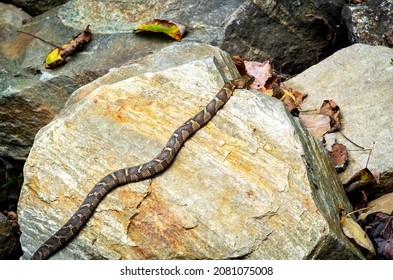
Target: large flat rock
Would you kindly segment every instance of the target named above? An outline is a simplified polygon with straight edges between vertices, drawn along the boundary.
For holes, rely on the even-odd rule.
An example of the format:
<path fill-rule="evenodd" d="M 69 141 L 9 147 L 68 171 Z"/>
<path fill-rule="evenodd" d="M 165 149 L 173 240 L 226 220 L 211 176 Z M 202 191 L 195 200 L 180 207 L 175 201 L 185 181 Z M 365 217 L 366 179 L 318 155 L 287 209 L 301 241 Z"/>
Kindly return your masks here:
<path fill-rule="evenodd" d="M 341 204 L 350 209 L 333 166 L 318 142 L 307 134 L 278 100 L 246 90 L 236 90 L 235 94 L 218 114 L 186 143 L 169 169 L 152 179 L 120 187 L 106 197 L 81 233 L 52 259 L 295 259 L 362 258 L 361 254 L 344 235 L 339 225 L 337 205 Z M 91 86 L 91 92 L 79 90 L 69 101 L 60 115 L 38 133 L 33 147 L 25 166 L 25 181 L 19 205 L 23 249 L 27 258 L 72 215 L 88 192 L 104 175 L 117 169 L 146 162 L 156 155 L 176 128 L 199 111 L 216 93 L 236 70 L 228 54 L 219 51 L 227 68 L 218 66 L 217 59 L 212 56 L 165 70 L 119 79 L 118 70 L 113 71 L 115 81 L 111 82 L 109 74 L 105 78 L 109 82 Z"/>
<path fill-rule="evenodd" d="M 356 44 L 339 51 L 322 62 L 310 68 L 285 83 L 292 88 L 309 95 L 302 104 L 302 110 L 308 110 L 319 109 L 322 104 L 323 100 L 333 100 L 339 105 L 342 116 L 342 132 L 353 142 L 367 149 L 373 148 L 368 165 L 369 170 L 381 172 L 381 187 L 386 192 L 393 189 L 393 162 L 390 156 L 393 152 L 393 148 L 391 144 L 393 137 L 392 109 L 393 99 L 392 91 L 393 87 L 393 65 L 389 64 L 393 56 L 393 50 L 382 46 L 372 46 L 360 44 Z M 341 179 L 345 182 L 357 171 L 365 168 L 369 154 L 369 150 L 362 150 L 343 137 L 340 133 L 336 133 L 337 141 L 346 145 L 349 152 L 349 164 L 345 172 L 340 174 Z"/>

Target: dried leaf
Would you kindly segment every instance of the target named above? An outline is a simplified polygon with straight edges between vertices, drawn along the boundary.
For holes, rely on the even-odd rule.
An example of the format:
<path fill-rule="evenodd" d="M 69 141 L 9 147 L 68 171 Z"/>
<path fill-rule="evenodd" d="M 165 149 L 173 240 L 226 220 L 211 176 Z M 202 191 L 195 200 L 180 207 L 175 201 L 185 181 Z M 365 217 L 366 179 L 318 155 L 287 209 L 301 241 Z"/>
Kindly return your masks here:
<path fill-rule="evenodd" d="M 262 89 L 266 89 L 265 86 L 266 81 L 271 77 L 272 77 L 272 68 L 270 63 L 267 59 L 265 62 L 261 63 L 262 62 L 250 61 L 244 61 L 245 66 L 247 74 L 251 75 L 255 77 L 255 81 L 254 82 L 250 87 L 251 90 L 255 89 L 257 90 Z"/>
<path fill-rule="evenodd" d="M 371 241 L 364 230 L 362 228 L 354 219 L 349 216 L 351 215 L 346 215 L 345 212 L 341 206 L 339 206 L 340 225 L 345 235 L 358 245 L 365 249 L 373 255 L 377 254 L 376 253 L 373 245 Z"/>
<path fill-rule="evenodd" d="M 153 20 L 139 25 L 135 31 L 134 29 L 134 33 L 147 32 L 157 32 L 166 34 L 174 39 L 180 42 L 187 29 L 188 28 L 184 25 L 169 20 L 155 19 Z"/>
<path fill-rule="evenodd" d="M 337 143 L 336 143 L 334 144 L 333 144 L 330 151 L 329 150 L 329 154 L 335 166 L 336 172 L 340 172 L 344 171 L 348 163 L 348 152 L 345 145 Z"/>
<path fill-rule="evenodd" d="M 344 184 L 344 188 L 347 193 L 350 193 L 366 186 L 375 186 L 377 183 L 376 179 L 372 173 L 368 168 L 364 168 L 353 175 L 348 182 Z"/>
<path fill-rule="evenodd" d="M 389 193 L 370 201 L 367 205 L 367 211 L 359 215 L 358 219 L 364 220 L 368 215 L 373 213 L 380 212 L 387 214 L 389 214 L 393 213 L 393 193 Z"/>
<path fill-rule="evenodd" d="M 232 56 L 232 59 L 235 64 L 235 65 L 241 76 L 246 75 L 248 74 L 245 66 L 243 58 L 239 56 Z"/>
<path fill-rule="evenodd" d="M 65 57 L 62 57 L 61 53 L 63 49 L 67 47 L 69 45 L 62 45 L 64 46 L 53 49 L 46 57 L 45 62 L 45 67 L 49 69 L 58 67 L 59 66 L 65 63 Z"/>
<path fill-rule="evenodd" d="M 250 61 L 244 60 L 239 56 L 233 56 L 232 58 L 240 74 L 243 75 L 247 74 L 255 77 L 255 81 L 250 87 L 251 90 L 257 90 L 263 93 L 281 100 L 286 105 L 290 112 L 294 115 L 298 115 L 298 110 L 297 108 L 307 95 L 294 91 L 283 86 L 279 82 L 279 77 L 273 73 L 272 66 L 269 60 L 262 62 Z"/>
<path fill-rule="evenodd" d="M 361 209 L 366 207 L 368 202 L 368 198 L 369 194 L 375 190 L 378 182 L 373 174 L 368 168 L 364 168 L 353 175 L 348 182 L 344 184 L 344 189 L 346 192 L 349 200 L 355 209 Z"/>
<path fill-rule="evenodd" d="M 74 37 L 69 43 L 62 46 L 54 49 L 46 56 L 45 63 L 45 67 L 49 69 L 55 68 L 62 65 L 66 62 L 66 58 L 74 54 L 81 49 L 86 44 L 90 42 L 92 38 L 92 34 L 88 24 L 85 30 Z"/>
<path fill-rule="evenodd" d="M 323 136 L 329 131 L 330 131 L 331 126 L 330 125 L 331 120 L 330 117 L 322 114 L 314 114 L 308 115 L 304 114 L 300 114 L 299 119 L 302 124 L 308 131 L 311 135 L 315 137 L 321 141 L 323 140 Z"/>
<path fill-rule="evenodd" d="M 341 125 L 341 120 L 339 107 L 334 101 L 330 100 L 324 100 L 322 105 L 320 109 L 320 114 L 328 115 L 331 119 L 331 129 L 328 131 L 331 132 L 340 129 Z"/>

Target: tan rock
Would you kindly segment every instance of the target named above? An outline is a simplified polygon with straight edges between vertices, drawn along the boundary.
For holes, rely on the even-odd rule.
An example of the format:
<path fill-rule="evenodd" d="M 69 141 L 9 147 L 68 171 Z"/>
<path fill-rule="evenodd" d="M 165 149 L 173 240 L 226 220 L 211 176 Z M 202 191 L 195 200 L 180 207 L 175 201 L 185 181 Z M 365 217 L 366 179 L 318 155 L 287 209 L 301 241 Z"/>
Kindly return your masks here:
<path fill-rule="evenodd" d="M 278 100 L 245 90 L 236 90 L 235 94 L 210 122 L 187 141 L 172 165 L 163 173 L 155 178 L 118 188 L 106 197 L 84 229 L 67 247 L 55 255 L 53 259 L 294 259 L 321 258 L 362 258 L 358 250 L 349 242 L 340 229 L 336 207 L 339 202 L 348 208 L 348 203 L 342 196 L 342 189 L 333 167 L 318 143 L 303 131 Z M 106 174 L 117 169 L 146 162 L 156 155 L 176 128 L 199 111 L 224 84 L 222 69 L 217 67 L 216 60 L 211 57 L 155 73 L 148 73 L 98 87 L 78 98 L 73 97 L 59 116 L 39 132 L 25 166 L 25 180 L 19 206 L 22 235 L 21 241 L 27 258 L 72 215 L 91 188 Z M 226 62 L 230 60 L 228 55 L 222 52 Z M 228 66 L 233 72 L 234 66 L 228 62 Z"/>
<path fill-rule="evenodd" d="M 319 109 L 324 100 L 333 100 L 338 104 L 342 118 L 342 126 L 341 131 L 353 142 L 367 149 L 374 148 L 367 166 L 372 171 L 381 172 L 380 189 L 386 191 L 392 191 L 393 181 L 393 163 L 389 155 L 393 154 L 393 148 L 391 144 L 393 127 L 392 117 L 393 99 L 392 93 L 393 83 L 393 66 L 389 63 L 393 55 L 393 50 L 386 47 L 356 44 L 339 51 L 330 57 L 288 81 L 286 85 L 309 96 L 301 105 L 303 110 Z M 348 168 L 340 175 L 343 182 L 347 182 L 356 172 L 366 167 L 367 160 L 369 155 L 369 150 L 362 150 L 343 137 L 340 133 L 336 133 L 337 142 L 347 145 L 349 160 Z"/>

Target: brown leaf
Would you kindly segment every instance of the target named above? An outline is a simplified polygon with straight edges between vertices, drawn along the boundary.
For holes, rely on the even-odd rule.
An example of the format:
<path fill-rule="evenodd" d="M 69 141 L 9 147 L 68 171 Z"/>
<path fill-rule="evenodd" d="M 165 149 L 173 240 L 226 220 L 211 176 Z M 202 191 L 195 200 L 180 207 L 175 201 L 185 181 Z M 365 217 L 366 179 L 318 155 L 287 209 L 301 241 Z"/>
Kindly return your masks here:
<path fill-rule="evenodd" d="M 333 144 L 330 151 L 329 150 L 329 154 L 335 166 L 336 172 L 340 172 L 344 171 L 348 163 L 348 153 L 345 145 L 337 143 L 336 143 L 334 144 Z"/>
<path fill-rule="evenodd" d="M 232 59 L 235 64 L 235 65 L 241 76 L 246 75 L 248 74 L 245 66 L 243 58 L 239 56 L 232 56 Z"/>
<path fill-rule="evenodd" d="M 83 46 L 91 41 L 92 37 L 92 33 L 88 25 L 84 31 L 80 33 L 72 39 L 69 43 L 62 46 L 54 49 L 46 56 L 45 63 L 45 68 L 52 69 L 57 67 L 66 63 L 66 58 L 74 54 L 78 51 L 82 49 Z"/>
<path fill-rule="evenodd" d="M 344 184 L 344 189 L 347 194 L 349 200 L 355 209 L 361 209 L 367 207 L 368 198 L 369 194 L 374 191 L 378 183 L 372 172 L 368 168 L 364 168 L 353 175 L 348 182 Z"/>
<path fill-rule="evenodd" d="M 74 37 L 70 42 L 65 49 L 62 50 L 61 55 L 63 57 L 67 57 L 73 54 L 78 51 L 86 44 L 90 43 L 90 42 L 92 38 L 92 33 L 88 25 L 85 30 Z"/>
<path fill-rule="evenodd" d="M 347 193 L 350 193 L 364 187 L 369 186 L 374 186 L 378 183 L 377 182 L 374 176 L 371 171 L 367 168 L 364 168 L 353 175 L 348 182 L 344 184 L 344 188 Z"/>
<path fill-rule="evenodd" d="M 322 105 L 320 109 L 320 114 L 328 115 L 331 119 L 331 127 L 329 131 L 330 132 L 340 129 L 341 125 L 341 122 L 340 111 L 339 107 L 334 101 L 330 100 L 324 100 Z"/>

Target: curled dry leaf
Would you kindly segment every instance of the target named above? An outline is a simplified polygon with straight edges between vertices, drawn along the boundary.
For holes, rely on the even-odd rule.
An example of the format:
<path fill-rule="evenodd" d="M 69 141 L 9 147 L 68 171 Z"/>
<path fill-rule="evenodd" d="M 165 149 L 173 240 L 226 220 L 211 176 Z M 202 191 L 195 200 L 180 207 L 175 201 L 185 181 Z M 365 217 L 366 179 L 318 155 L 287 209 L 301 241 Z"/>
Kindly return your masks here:
<path fill-rule="evenodd" d="M 324 100 L 322 105 L 320 109 L 320 114 L 328 115 L 331 119 L 331 127 L 329 132 L 332 132 L 341 128 L 341 122 L 340 111 L 339 107 L 334 101 L 330 100 Z"/>
<path fill-rule="evenodd" d="M 88 25 L 84 31 L 80 33 L 72 39 L 69 43 L 57 48 L 53 49 L 46 57 L 45 63 L 45 67 L 49 69 L 55 68 L 61 65 L 65 64 L 67 57 L 72 55 L 79 51 L 83 46 L 91 41 L 92 37 L 92 33 Z"/>
<path fill-rule="evenodd" d="M 348 182 L 344 184 L 344 189 L 347 195 L 349 200 L 355 209 L 361 209 L 366 207 L 368 202 L 370 193 L 374 192 L 376 188 L 379 183 L 379 179 L 375 177 L 373 173 L 367 168 L 364 168 L 353 175 Z"/>
<path fill-rule="evenodd" d="M 368 168 L 364 168 L 353 175 L 348 182 L 344 184 L 344 188 L 347 193 L 350 193 L 359 189 L 367 186 L 374 187 L 377 183 L 377 181 L 373 174 Z"/>
<path fill-rule="evenodd" d="M 273 72 L 271 64 L 269 60 L 262 62 L 250 61 L 244 60 L 239 56 L 233 56 L 232 58 L 240 74 L 243 75 L 249 74 L 255 77 L 255 81 L 250 87 L 251 90 L 257 90 L 265 94 L 276 98 L 281 100 L 287 107 L 292 114 L 298 116 L 298 110 L 297 108 L 307 95 L 294 91 L 283 86 L 279 82 L 279 77 Z"/>
<path fill-rule="evenodd" d="M 335 166 L 336 172 L 340 172 L 344 171 L 348 163 L 348 152 L 345 145 L 337 143 L 336 143 L 334 144 L 333 144 L 330 151 L 329 150 L 329 154 Z"/>
<path fill-rule="evenodd" d="M 241 56 L 232 56 L 232 59 L 235 64 L 235 65 L 241 76 L 245 75 L 249 74 L 248 73 L 245 66 L 244 61 Z"/>
<path fill-rule="evenodd" d="M 163 33 L 180 42 L 187 29 L 185 25 L 168 20 L 156 19 L 154 19 L 154 20 L 140 24 L 134 32 L 134 33 L 147 32 L 154 32 Z"/>

